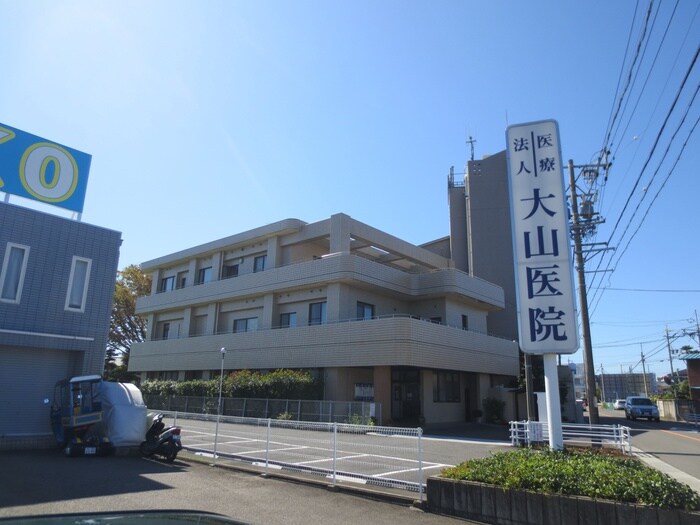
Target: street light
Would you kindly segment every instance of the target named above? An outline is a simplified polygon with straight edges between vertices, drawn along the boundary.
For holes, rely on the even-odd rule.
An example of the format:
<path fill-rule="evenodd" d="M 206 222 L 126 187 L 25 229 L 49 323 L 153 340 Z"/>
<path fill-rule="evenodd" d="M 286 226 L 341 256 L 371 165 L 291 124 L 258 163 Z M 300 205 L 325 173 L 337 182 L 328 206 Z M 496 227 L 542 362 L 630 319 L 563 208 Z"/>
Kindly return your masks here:
<path fill-rule="evenodd" d="M 226 353 L 225 347 L 220 348 L 221 358 L 221 368 L 220 372 L 219 393 L 218 399 L 217 418 L 215 434 L 214 449 L 213 456 L 214 462 L 216 462 L 217 454 L 218 434 L 221 415 L 222 392 L 223 382 L 224 361 Z"/>

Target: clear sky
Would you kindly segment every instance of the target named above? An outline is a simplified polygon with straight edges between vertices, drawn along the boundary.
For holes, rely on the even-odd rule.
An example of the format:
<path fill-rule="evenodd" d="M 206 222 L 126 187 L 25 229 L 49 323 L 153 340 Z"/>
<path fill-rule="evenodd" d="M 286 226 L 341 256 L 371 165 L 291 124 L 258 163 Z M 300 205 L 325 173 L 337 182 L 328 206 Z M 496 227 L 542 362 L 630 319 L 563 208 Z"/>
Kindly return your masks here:
<path fill-rule="evenodd" d="M 599 178 L 596 208 L 606 220 L 589 242 L 606 242 L 617 250 L 588 256 L 588 275 L 596 372 L 641 371 L 640 352 L 646 353 L 649 369 L 661 374 L 670 370 L 663 331 L 693 329 L 700 299 L 697 203 L 700 130 L 695 130 L 700 104 L 694 99 L 700 80 L 700 64 L 692 65 L 700 39 L 700 4 L 694 0 L 653 2 L 646 24 L 649 0 L 590 1 L 354 0 L 139 1 L 121 0 L 0 0 L 0 73 L 0 122 L 93 155 L 82 221 L 123 232 L 120 268 L 288 217 L 314 222 L 339 211 L 418 245 L 449 234 L 446 177 L 451 165 L 461 174 L 471 152 L 465 140 L 473 136 L 476 158 L 504 150 L 507 125 L 552 118 L 559 122 L 563 156 L 580 164 L 592 161 L 606 144 L 615 160 L 605 185 Z M 673 347 L 697 343 L 686 336 L 675 341 Z M 583 362 L 581 350 L 563 361 Z M 24 205 L 28 202 L 16 197 L 9 202 Z M 56 207 L 50 213 L 70 216 Z"/>

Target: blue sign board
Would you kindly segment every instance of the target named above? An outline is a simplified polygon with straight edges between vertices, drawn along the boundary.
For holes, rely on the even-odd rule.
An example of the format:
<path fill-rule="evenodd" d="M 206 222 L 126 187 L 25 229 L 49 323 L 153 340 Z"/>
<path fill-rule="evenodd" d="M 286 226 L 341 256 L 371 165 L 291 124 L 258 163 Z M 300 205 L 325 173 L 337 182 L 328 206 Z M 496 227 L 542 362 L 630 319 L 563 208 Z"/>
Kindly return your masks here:
<path fill-rule="evenodd" d="M 91 159 L 90 155 L 5 125 L 0 122 L 0 191 L 58 206 L 77 212 L 82 213 Z"/>

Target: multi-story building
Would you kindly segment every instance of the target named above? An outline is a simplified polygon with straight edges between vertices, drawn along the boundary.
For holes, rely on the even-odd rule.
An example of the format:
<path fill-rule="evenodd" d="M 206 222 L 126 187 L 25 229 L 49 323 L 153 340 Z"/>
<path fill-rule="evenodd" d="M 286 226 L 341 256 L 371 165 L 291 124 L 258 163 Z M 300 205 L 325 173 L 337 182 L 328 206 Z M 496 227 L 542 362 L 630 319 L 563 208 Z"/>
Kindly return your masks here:
<path fill-rule="evenodd" d="M 121 239 L 119 232 L 9 204 L 0 202 L 0 343 L 0 383 L 3 395 L 0 405 L 0 448 L 34 447 L 54 443 L 50 425 L 50 406 L 56 381 L 78 375 L 102 374 Z"/>
<path fill-rule="evenodd" d="M 625 398 L 629 396 L 642 395 L 649 395 L 656 394 L 658 390 L 657 385 L 656 375 L 650 372 L 646 374 L 640 373 L 600 374 L 596 376 L 596 383 L 601 392 L 602 401 L 612 402 L 616 399 Z"/>
<path fill-rule="evenodd" d="M 489 333 L 514 340 L 518 340 L 518 329 L 514 264 L 506 151 L 502 151 L 479 160 L 472 160 L 467 163 L 464 180 L 456 180 L 452 171 L 448 179 L 448 196 L 450 208 L 450 256 L 455 262 L 456 268 L 500 286 L 504 293 L 504 308 L 492 313 L 487 319 Z"/>
<path fill-rule="evenodd" d="M 326 400 L 352 400 L 359 396 L 382 403 L 384 419 L 405 422 L 422 419 L 427 423 L 464 421 L 480 408 L 491 387 L 509 383 L 519 372 L 518 345 L 513 340 L 489 335 L 489 317 L 505 308 L 503 289 L 455 267 L 447 238 L 418 247 L 341 213 L 312 224 L 291 218 L 145 262 L 141 268 L 153 276 L 153 293 L 137 301 L 137 313 L 148 318 L 149 340 L 132 347 L 128 368 L 145 378 L 204 379 L 218 375 L 222 348 L 226 348 L 225 370 L 290 368 L 311 370 L 324 380 Z"/>

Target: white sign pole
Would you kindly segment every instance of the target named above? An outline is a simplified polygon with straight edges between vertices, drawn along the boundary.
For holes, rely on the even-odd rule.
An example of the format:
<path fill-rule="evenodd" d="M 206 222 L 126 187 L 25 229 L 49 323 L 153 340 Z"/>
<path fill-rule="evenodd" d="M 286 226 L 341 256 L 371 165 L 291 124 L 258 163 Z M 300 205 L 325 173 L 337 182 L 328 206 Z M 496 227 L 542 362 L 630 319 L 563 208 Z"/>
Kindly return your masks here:
<path fill-rule="evenodd" d="M 545 382 L 545 388 L 547 404 L 547 417 L 549 441 L 550 448 L 554 450 L 563 450 L 563 438 L 559 392 L 559 386 L 557 366 L 558 355 L 553 353 L 547 353 L 543 355 Z"/>

